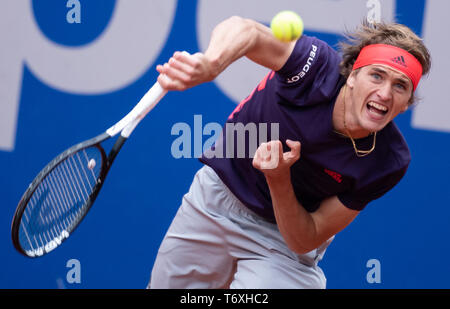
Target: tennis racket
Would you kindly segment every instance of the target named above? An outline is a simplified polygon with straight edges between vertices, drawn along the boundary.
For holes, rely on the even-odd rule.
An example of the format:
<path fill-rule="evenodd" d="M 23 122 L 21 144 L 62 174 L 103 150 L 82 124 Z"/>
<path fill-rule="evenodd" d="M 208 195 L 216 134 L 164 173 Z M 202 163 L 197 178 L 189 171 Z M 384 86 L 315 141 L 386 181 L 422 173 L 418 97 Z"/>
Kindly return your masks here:
<path fill-rule="evenodd" d="M 11 231 L 13 244 L 18 251 L 28 257 L 40 257 L 52 251 L 67 239 L 87 214 L 96 199 L 114 160 L 123 145 L 137 125 L 146 115 L 162 98 L 167 93 L 157 81 L 128 114 L 105 132 L 93 138 L 75 145 L 61 153 L 45 166 L 31 183 L 23 195 L 16 209 L 12 223 Z M 120 134 L 107 156 L 101 143 L 119 134 Z"/>

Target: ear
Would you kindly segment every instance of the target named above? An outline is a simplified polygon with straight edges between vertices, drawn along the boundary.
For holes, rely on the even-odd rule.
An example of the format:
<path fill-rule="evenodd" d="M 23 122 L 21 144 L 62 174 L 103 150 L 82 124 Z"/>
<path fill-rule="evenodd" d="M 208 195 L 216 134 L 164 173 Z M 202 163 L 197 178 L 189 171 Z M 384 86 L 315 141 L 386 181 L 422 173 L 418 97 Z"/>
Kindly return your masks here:
<path fill-rule="evenodd" d="M 410 105 L 409 103 L 403 107 L 401 111 L 401 113 L 403 113 L 407 111 Z"/>
<path fill-rule="evenodd" d="M 406 112 L 409 108 L 409 107 L 413 105 L 413 103 L 414 93 L 412 93 L 410 98 L 405 106 L 402 108 L 401 113 L 402 113 Z"/>
<path fill-rule="evenodd" d="M 348 77 L 346 83 L 347 87 L 351 88 L 352 89 L 353 89 L 355 84 L 356 76 L 357 75 L 355 71 L 352 71 Z"/>

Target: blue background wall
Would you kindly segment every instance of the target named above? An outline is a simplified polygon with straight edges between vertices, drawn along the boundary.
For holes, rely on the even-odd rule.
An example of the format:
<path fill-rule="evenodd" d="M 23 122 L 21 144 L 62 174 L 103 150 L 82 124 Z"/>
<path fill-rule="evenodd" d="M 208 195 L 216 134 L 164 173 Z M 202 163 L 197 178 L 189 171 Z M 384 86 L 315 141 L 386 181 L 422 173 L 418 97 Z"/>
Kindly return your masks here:
<path fill-rule="evenodd" d="M 174 159 L 171 153 L 171 145 L 176 137 L 170 134 L 174 123 L 184 122 L 193 126 L 194 115 L 202 115 L 204 124 L 210 122 L 223 123 L 237 102 L 229 98 L 216 83 L 208 83 L 184 92 L 169 93 L 139 126 L 119 155 L 92 210 L 73 235 L 59 248 L 50 254 L 38 259 L 27 259 L 14 250 L 10 237 L 10 224 L 17 203 L 29 183 L 44 165 L 57 154 L 71 145 L 100 133 L 118 120 L 135 104 L 157 77 L 156 64 L 164 63 L 175 50 L 199 51 L 197 24 L 199 1 L 176 1 L 175 14 L 168 35 L 157 56 L 142 75 L 124 86 L 97 94 L 75 93 L 50 86 L 35 75 L 24 60 L 21 65 L 23 72 L 19 87 L 18 102 L 0 102 L 4 106 L 17 103 L 18 108 L 13 147 L 0 151 L 0 288 L 142 288 L 146 286 L 159 244 L 192 180 L 193 175 L 202 165 L 195 159 Z M 327 275 L 329 288 L 449 288 L 448 277 L 450 273 L 450 245 L 448 241 L 450 214 L 449 206 L 450 136 L 444 124 L 441 128 L 425 129 L 413 125 L 413 110 L 399 116 L 396 121 L 410 144 L 413 160 L 406 176 L 397 187 L 385 196 L 369 205 L 346 230 L 337 235 L 320 265 Z M 66 1 L 36 1 L 30 1 L 37 26 L 47 39 L 61 46 L 76 48 L 90 45 L 103 34 L 118 6 L 116 1 L 81 1 L 81 24 L 68 24 L 66 18 Z M 406 24 L 422 36 L 427 0 L 412 1 L 397 0 L 394 7 L 396 20 Z M 65 278 L 70 268 L 66 264 L 72 258 L 81 262 L 81 283 L 69 283 Z M 371 259 L 377 259 L 380 263 L 381 283 L 369 283 L 366 277 L 371 268 L 365 264 Z M 305 33 L 316 35 L 334 44 L 339 36 L 309 28 L 307 23 Z M 15 6 L 15 1 L 1 1 L 0 10 L 6 13 Z M 427 91 L 420 93 L 424 100 L 419 104 L 427 104 Z M 10 75 L 0 73 L 0 82 L 8 79 Z M 442 44 L 448 44 L 448 34 L 443 31 L 440 35 L 447 37 Z M 441 15 L 432 16 L 436 22 L 442 21 Z M 17 29 L 21 24 L 11 23 L 11 29 Z M 114 70 L 111 64 L 111 74 L 122 74 Z M 0 44 L 0 52 L 8 42 Z M 442 100 L 448 101 L 448 96 L 442 95 Z M 436 117 L 443 111 L 436 109 Z M 341 0 L 343 6 L 351 6 Z"/>

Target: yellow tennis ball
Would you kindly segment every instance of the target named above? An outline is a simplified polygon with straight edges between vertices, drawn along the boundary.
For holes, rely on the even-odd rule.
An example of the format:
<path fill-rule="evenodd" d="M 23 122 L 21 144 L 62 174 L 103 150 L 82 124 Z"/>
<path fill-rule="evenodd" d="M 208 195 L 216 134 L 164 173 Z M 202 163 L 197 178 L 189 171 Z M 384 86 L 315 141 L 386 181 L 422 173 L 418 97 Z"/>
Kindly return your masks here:
<path fill-rule="evenodd" d="M 292 41 L 298 39 L 302 35 L 304 27 L 302 19 L 299 15 L 292 11 L 282 11 L 275 15 L 271 22 L 271 29 L 275 37 L 281 41 L 286 42 Z"/>

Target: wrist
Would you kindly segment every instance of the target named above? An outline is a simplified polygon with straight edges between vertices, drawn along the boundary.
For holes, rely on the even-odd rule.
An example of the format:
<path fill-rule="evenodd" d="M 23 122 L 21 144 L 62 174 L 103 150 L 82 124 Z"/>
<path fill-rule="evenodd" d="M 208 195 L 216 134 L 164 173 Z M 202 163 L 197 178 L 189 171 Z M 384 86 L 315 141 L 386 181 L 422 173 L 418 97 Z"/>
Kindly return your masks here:
<path fill-rule="evenodd" d="M 223 57 L 218 51 L 214 51 L 210 49 L 209 49 L 205 52 L 204 56 L 208 66 L 210 75 L 211 76 L 211 80 L 215 79 L 223 70 L 224 63 L 223 61 Z"/>
<path fill-rule="evenodd" d="M 288 173 L 278 174 L 274 174 L 276 175 L 270 174 L 265 174 L 265 177 L 267 182 L 270 188 L 271 187 L 275 188 L 278 187 L 287 187 L 288 184 L 291 184 L 290 175 L 290 171 L 286 172 Z"/>

